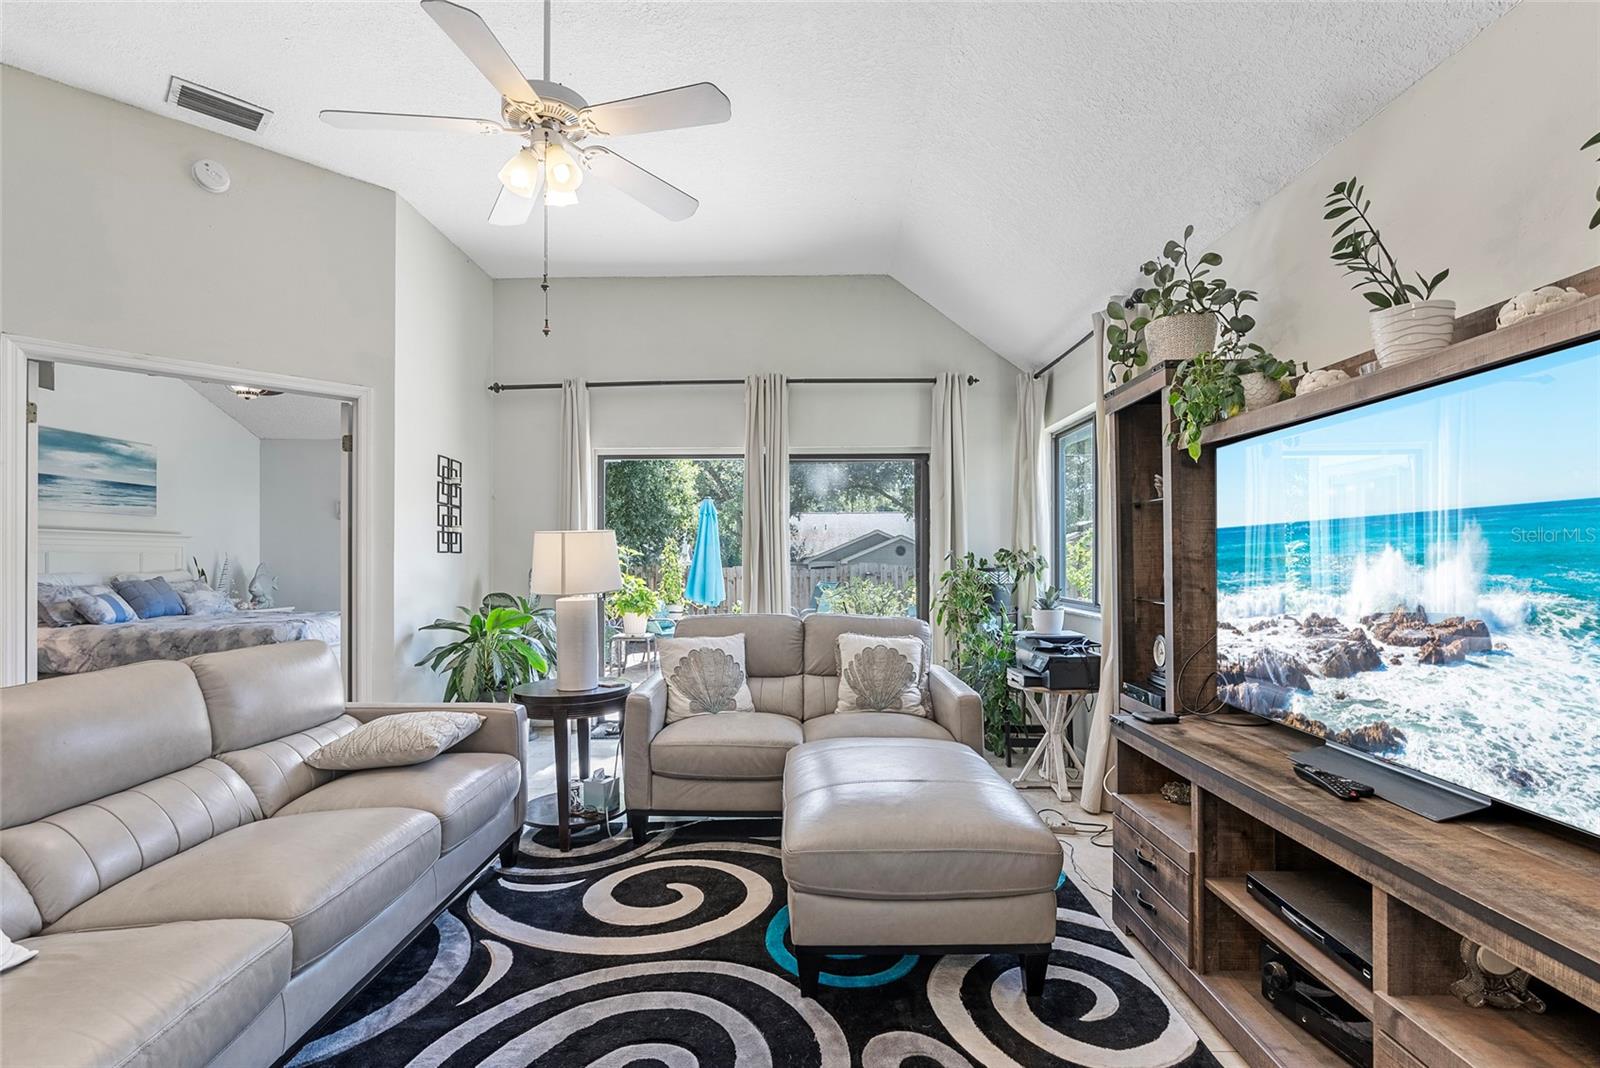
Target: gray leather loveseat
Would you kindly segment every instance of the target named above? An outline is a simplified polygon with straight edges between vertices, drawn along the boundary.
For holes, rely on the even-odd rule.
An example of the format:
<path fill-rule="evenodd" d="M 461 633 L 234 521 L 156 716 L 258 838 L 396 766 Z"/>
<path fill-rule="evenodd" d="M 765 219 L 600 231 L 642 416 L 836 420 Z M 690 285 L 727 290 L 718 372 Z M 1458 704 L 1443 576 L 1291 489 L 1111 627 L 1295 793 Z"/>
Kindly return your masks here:
<path fill-rule="evenodd" d="M 677 637 L 716 637 L 744 634 L 747 677 L 755 713 L 695 716 L 666 725 L 666 685 L 658 672 L 629 694 L 624 724 L 625 793 L 634 840 L 643 841 L 650 815 L 713 814 L 781 814 L 785 760 L 790 750 L 803 742 L 826 738 L 891 737 L 957 741 L 983 753 L 983 714 L 979 695 L 945 668 L 935 665 L 926 672 L 931 710 L 927 717 L 891 712 L 835 713 L 839 690 L 838 637 L 846 632 L 882 637 L 917 635 L 928 645 L 929 624 L 913 618 L 815 614 L 803 618 L 780 614 L 688 616 L 678 623 Z"/>
<path fill-rule="evenodd" d="M 123 667 L 0 690 L 0 920 L 6 935 L 39 955 L 0 976 L 0 1058 L 6 1066 L 268 1065 L 293 1045 L 520 832 L 525 804 L 526 721 L 519 705 L 454 705 L 486 717 L 479 731 L 425 764 L 336 774 L 308 767 L 305 756 L 371 718 L 426 706 L 346 704 L 337 659 L 320 642 L 296 642 Z"/>

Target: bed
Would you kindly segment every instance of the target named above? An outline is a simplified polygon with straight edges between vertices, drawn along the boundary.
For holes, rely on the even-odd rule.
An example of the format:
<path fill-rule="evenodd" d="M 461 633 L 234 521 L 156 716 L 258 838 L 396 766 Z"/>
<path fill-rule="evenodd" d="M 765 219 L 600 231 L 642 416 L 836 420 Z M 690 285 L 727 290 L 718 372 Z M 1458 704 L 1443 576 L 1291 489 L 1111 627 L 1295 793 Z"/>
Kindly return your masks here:
<path fill-rule="evenodd" d="M 305 639 L 323 640 L 338 654 L 341 649 L 341 614 L 336 611 L 301 611 L 278 609 L 243 610 L 207 615 L 174 615 L 107 625 L 37 626 L 36 634 L 38 677 L 77 674 L 148 660 L 184 658 L 204 653 Z M 174 532 L 96 530 L 40 527 L 39 585 L 88 586 L 107 584 L 114 575 L 186 577 L 186 537 Z"/>

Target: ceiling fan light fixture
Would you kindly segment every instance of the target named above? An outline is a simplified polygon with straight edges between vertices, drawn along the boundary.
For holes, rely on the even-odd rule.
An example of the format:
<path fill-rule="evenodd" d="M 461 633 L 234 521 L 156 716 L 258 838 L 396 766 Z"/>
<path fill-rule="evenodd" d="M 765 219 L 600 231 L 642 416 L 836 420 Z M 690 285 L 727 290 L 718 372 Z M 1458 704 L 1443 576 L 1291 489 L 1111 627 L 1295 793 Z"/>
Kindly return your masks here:
<path fill-rule="evenodd" d="M 526 198 L 531 198 L 537 188 L 543 162 L 537 152 L 531 147 L 524 147 L 501 168 L 498 176 L 503 186 L 513 194 Z"/>
<path fill-rule="evenodd" d="M 570 153 L 558 142 L 552 142 L 545 149 L 546 187 L 552 193 L 575 194 L 583 180 L 582 169 Z M 547 194 L 547 203 L 556 203 L 549 200 Z"/>
<path fill-rule="evenodd" d="M 544 202 L 547 207 L 560 207 L 575 206 L 578 202 L 577 194 L 570 191 L 560 191 L 547 188 L 544 198 Z"/>

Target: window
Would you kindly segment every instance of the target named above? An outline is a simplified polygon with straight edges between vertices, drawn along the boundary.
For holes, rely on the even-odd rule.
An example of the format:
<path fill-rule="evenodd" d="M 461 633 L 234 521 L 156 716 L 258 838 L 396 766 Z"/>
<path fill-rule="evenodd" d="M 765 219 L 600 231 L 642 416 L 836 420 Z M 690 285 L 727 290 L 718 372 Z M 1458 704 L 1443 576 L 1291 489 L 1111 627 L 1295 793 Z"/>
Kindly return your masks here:
<path fill-rule="evenodd" d="M 1097 474 L 1094 418 L 1090 417 L 1055 434 L 1052 438 L 1054 498 L 1053 570 L 1054 580 L 1068 600 L 1090 607 L 1098 607 L 1095 541 Z"/>
<path fill-rule="evenodd" d="M 927 618 L 926 561 L 927 531 L 927 458 L 921 455 L 793 457 L 790 463 L 790 550 L 792 570 L 791 602 L 795 610 L 873 615 L 901 615 Z"/>
<path fill-rule="evenodd" d="M 700 501 L 710 498 L 717 511 L 726 598 L 720 610 L 729 611 L 740 598 L 742 571 L 742 517 L 745 461 L 739 456 L 651 456 L 647 457 L 602 457 L 599 464 L 600 523 L 616 532 L 619 547 L 632 553 L 624 560 L 624 571 L 640 576 L 671 605 L 682 602 L 682 585 L 695 544 Z"/>

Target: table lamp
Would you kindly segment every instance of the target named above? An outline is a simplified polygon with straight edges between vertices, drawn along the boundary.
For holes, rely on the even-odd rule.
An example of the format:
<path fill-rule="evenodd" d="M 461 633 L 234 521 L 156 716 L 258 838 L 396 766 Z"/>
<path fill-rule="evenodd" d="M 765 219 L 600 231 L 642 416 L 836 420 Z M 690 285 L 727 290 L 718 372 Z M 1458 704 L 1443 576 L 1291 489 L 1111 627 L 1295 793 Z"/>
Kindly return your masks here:
<path fill-rule="evenodd" d="M 622 583 L 615 532 L 611 530 L 582 530 L 574 531 L 536 531 L 533 536 L 530 593 L 557 596 L 555 611 L 557 638 L 557 690 L 578 691 L 594 689 L 599 683 L 600 628 L 603 620 L 594 596 L 621 589 Z"/>

